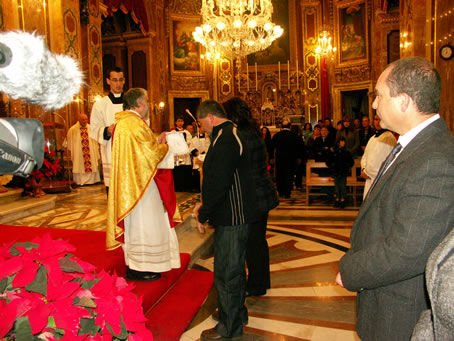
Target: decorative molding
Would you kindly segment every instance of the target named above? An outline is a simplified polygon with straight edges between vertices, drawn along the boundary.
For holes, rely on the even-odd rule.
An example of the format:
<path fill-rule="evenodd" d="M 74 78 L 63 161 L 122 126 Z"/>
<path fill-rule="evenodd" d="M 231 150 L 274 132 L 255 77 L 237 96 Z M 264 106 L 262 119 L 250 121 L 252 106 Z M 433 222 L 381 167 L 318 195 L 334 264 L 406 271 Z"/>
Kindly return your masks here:
<path fill-rule="evenodd" d="M 371 68 L 369 64 L 360 65 L 342 68 L 336 68 L 334 69 L 336 83 L 350 83 L 354 82 L 367 81 L 371 79 Z"/>
<path fill-rule="evenodd" d="M 385 13 L 381 11 L 378 12 L 376 16 L 377 18 L 377 23 L 382 25 L 387 24 L 399 24 L 400 20 L 400 14 L 398 13 Z"/>
<path fill-rule="evenodd" d="M 201 5 L 201 0 L 169 0 L 169 3 L 167 7 L 168 8 L 170 12 L 175 13 L 181 14 L 200 15 Z"/>
<path fill-rule="evenodd" d="M 186 77 L 178 76 L 172 76 L 171 79 L 172 89 L 178 91 L 204 90 L 206 89 L 206 77 L 204 76 L 197 76 L 199 77 L 194 76 L 190 77 L 190 76 Z"/>

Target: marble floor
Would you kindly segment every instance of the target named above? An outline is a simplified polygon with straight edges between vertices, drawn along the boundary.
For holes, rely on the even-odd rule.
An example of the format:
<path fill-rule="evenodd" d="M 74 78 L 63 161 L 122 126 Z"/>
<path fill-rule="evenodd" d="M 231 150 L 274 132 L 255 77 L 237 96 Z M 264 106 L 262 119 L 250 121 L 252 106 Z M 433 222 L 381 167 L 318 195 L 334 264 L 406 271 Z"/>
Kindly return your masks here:
<path fill-rule="evenodd" d="M 355 332 L 355 294 L 336 286 L 335 281 L 339 259 L 349 246 L 349 234 L 358 209 L 349 206 L 343 210 L 335 209 L 318 199 L 313 200 L 310 206 L 305 206 L 305 194 L 301 191 L 293 191 L 291 199 L 284 199 L 278 207 L 270 212 L 267 237 L 270 249 L 271 287 L 266 296 L 248 298 L 246 304 L 249 311 L 249 323 L 244 329 L 243 340 L 276 340 L 287 341 L 300 340 L 323 341 L 341 341 L 360 340 Z M 104 230 L 106 218 L 106 195 L 103 185 L 81 187 L 70 193 L 58 194 L 55 209 L 7 223 L 13 225 L 43 226 L 58 228 L 71 228 L 87 230 Z M 212 289 L 205 303 L 201 308 L 180 340 L 184 341 L 199 340 L 201 331 L 216 325 L 211 315 L 216 308 L 216 291 Z M 177 193 L 180 210 L 185 218 L 191 219 L 191 208 L 200 196 L 192 193 Z M 195 268 L 213 271 L 213 257 L 208 254 L 196 261 Z"/>

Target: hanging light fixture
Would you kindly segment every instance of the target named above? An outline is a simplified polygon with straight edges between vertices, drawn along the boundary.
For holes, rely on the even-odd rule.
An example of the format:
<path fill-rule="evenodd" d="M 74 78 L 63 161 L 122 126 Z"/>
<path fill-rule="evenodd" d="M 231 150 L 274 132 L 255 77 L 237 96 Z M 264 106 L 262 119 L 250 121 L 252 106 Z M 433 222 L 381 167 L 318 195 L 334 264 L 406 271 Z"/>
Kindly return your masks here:
<path fill-rule="evenodd" d="M 326 55 L 330 53 L 331 52 L 335 52 L 336 48 L 333 48 L 331 44 L 331 36 L 329 31 L 325 30 L 324 30 L 320 32 L 319 39 L 319 44 L 315 51 L 317 53 L 322 55 Z"/>
<path fill-rule="evenodd" d="M 215 56 L 220 54 L 230 58 L 239 60 L 240 58 L 265 49 L 270 46 L 274 40 L 282 35 L 283 29 L 279 26 L 271 22 L 273 8 L 271 0 L 202 0 L 202 6 L 201 10 L 202 20 L 202 25 L 196 28 L 193 34 L 195 40 L 205 46 L 207 51 L 207 56 L 211 55 Z"/>

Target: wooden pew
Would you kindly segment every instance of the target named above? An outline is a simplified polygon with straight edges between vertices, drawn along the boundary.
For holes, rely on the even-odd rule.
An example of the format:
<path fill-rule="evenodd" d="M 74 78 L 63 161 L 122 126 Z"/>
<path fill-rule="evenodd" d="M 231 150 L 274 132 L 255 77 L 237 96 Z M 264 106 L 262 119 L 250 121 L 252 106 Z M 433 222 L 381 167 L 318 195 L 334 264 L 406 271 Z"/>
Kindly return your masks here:
<path fill-rule="evenodd" d="M 317 169 L 328 168 L 325 162 L 317 162 L 313 160 L 308 160 L 306 164 L 306 205 L 309 205 L 310 199 L 310 190 L 312 186 L 334 187 L 334 180 L 329 177 L 321 177 L 312 170 Z M 351 174 L 347 178 L 347 187 L 353 187 L 353 196 L 354 206 L 357 206 L 357 187 L 364 187 L 365 181 L 359 177 L 361 170 L 361 159 L 357 158 L 351 170 Z"/>

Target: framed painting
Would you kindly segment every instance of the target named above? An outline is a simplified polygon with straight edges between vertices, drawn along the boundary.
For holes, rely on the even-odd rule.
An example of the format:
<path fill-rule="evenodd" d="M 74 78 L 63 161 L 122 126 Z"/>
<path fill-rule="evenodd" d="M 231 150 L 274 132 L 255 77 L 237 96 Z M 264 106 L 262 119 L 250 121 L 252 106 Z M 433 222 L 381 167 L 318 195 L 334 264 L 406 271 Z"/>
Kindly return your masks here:
<path fill-rule="evenodd" d="M 368 27 L 367 1 L 363 0 L 346 3 L 338 3 L 336 7 L 337 37 L 338 64 L 340 66 L 363 63 L 368 61 L 369 50 Z"/>
<path fill-rule="evenodd" d="M 192 33 L 199 24 L 200 26 L 200 17 L 184 16 L 171 16 L 170 21 L 170 61 L 171 73 L 178 74 L 202 74 L 201 63 L 201 45 L 194 40 Z"/>
<path fill-rule="evenodd" d="M 273 9 L 272 22 L 282 27 L 284 31 L 282 36 L 272 42 L 271 46 L 264 50 L 248 55 L 247 60 L 248 64 L 252 66 L 257 62 L 259 69 L 269 69 L 268 65 L 273 65 L 277 68 L 279 60 L 284 65 L 289 59 L 292 65 L 293 65 L 296 55 L 295 48 L 294 49 L 296 36 L 294 21 L 295 5 L 295 0 L 272 0 Z"/>

